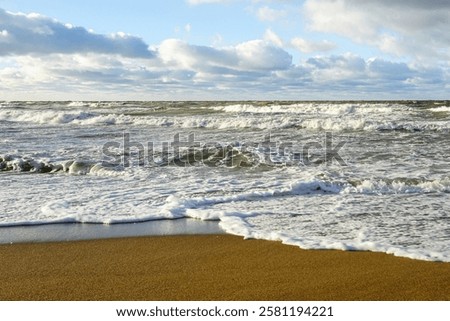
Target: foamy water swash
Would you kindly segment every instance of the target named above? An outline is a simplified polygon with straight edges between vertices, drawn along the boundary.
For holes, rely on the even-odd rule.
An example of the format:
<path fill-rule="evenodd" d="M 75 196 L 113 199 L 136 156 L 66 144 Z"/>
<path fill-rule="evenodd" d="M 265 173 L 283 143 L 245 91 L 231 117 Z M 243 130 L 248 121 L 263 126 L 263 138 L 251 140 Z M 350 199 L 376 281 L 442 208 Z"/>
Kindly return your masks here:
<path fill-rule="evenodd" d="M 226 232 L 249 238 L 275 240 L 309 249 L 365 250 L 383 252 L 414 259 L 450 262 L 450 168 L 450 102 L 0 102 L 0 182 L 2 189 L 0 196 L 0 227 L 63 223 L 96 223 L 103 224 L 128 223 L 189 217 L 201 220 L 216 220 Z"/>

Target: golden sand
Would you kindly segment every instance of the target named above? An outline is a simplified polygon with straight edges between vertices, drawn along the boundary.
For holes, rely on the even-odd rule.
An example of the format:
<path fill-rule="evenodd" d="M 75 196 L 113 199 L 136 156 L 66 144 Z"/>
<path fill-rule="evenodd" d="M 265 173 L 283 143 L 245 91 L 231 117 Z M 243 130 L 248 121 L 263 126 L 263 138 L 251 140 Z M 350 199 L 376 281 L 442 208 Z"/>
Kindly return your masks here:
<path fill-rule="evenodd" d="M 450 300 L 450 263 L 428 262 L 395 257 L 381 253 L 305 250 L 275 242 L 256 240 L 244 240 L 240 237 L 225 235 L 201 235 L 197 236 L 170 236 L 100 240 L 58 243 L 0 245 L 0 300 Z"/>

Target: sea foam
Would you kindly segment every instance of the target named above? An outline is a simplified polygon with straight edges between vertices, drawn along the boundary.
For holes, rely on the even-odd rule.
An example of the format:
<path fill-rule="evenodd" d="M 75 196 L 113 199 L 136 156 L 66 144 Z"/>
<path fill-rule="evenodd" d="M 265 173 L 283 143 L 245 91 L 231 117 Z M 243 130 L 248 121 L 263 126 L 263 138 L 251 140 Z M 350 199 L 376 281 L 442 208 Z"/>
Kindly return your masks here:
<path fill-rule="evenodd" d="M 225 232 L 251 238 L 274 240 L 308 249 L 367 250 L 424 260 L 450 261 L 448 223 L 450 184 L 448 136 L 450 125 L 447 103 L 419 102 L 352 102 L 346 103 L 320 102 L 14 102 L 0 102 L 0 185 L 3 191 L 0 195 L 0 226 L 52 224 L 58 223 L 113 224 L 184 218 L 217 221 Z M 178 154 L 160 151 L 164 143 L 171 147 L 176 135 L 185 138 L 192 134 L 196 137 L 191 146 L 184 146 Z M 154 142 L 154 159 L 141 157 L 139 148 L 124 149 L 124 134 L 134 143 L 147 147 Z M 319 158 L 329 152 L 328 145 L 344 162 L 326 161 Z M 102 147 L 113 142 L 112 159 L 105 158 Z M 272 146 L 284 143 L 289 147 L 275 150 Z M 205 149 L 201 147 L 202 142 L 213 142 Z M 344 144 L 340 150 L 333 150 L 340 141 Z M 310 156 L 318 162 L 304 162 Z M 116 163 L 129 158 L 129 163 Z"/>

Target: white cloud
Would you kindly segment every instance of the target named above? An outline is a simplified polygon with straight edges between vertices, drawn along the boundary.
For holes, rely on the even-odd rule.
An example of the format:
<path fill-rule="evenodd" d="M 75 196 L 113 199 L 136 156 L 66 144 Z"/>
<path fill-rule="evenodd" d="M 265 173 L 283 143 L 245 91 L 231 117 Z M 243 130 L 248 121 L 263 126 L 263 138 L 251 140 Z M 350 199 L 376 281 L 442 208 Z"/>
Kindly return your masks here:
<path fill-rule="evenodd" d="M 26 15 L 13 14 L 0 10 L 0 95 L 3 99 L 28 97 L 38 99 L 132 99 L 335 99 L 352 97 L 358 99 L 448 98 L 448 85 L 450 76 L 448 59 L 432 66 L 417 60 L 406 63 L 392 61 L 388 58 L 369 58 L 353 53 L 327 56 L 326 51 L 333 49 L 335 44 L 325 41 L 312 41 L 302 37 L 286 40 L 270 29 L 266 29 L 263 40 L 257 39 L 223 47 L 220 36 L 214 46 L 195 45 L 176 39 L 167 39 L 149 49 L 142 39 L 123 33 L 105 36 L 93 33 L 83 28 L 64 24 L 38 14 Z M 321 1 L 337 5 L 329 10 L 325 7 L 323 12 L 312 10 L 311 25 L 319 31 L 331 30 L 333 24 L 336 32 L 358 41 L 376 45 L 388 52 L 401 52 L 407 49 L 408 32 L 380 31 L 377 17 L 364 21 L 367 15 L 354 5 L 351 0 Z M 362 26 L 356 31 L 354 25 L 336 24 L 343 12 L 336 9 L 340 6 Z M 323 55 L 296 60 L 296 65 L 288 49 L 295 48 L 305 53 L 319 52 Z M 429 39 L 428 44 L 434 49 L 445 44 L 445 39 Z M 424 5 L 414 1 L 414 11 Z M 319 1 L 307 1 L 308 5 L 318 5 Z M 403 8 L 398 0 L 394 5 Z M 333 10 L 337 10 L 337 16 L 332 15 Z"/>
<path fill-rule="evenodd" d="M 0 30 L 7 30 L 8 40 L 8 45 L 0 47 L 0 56 L 9 55 L 14 55 L 64 53 L 75 53 L 90 52 L 119 54 L 124 56 L 137 57 L 145 57 L 149 58 L 153 57 L 153 53 L 148 50 L 148 45 L 140 38 L 120 33 L 109 35 L 101 35 L 90 32 L 84 28 L 63 24 L 55 20 L 36 14 L 12 14 L 0 8 Z"/>
<path fill-rule="evenodd" d="M 169 39 L 162 42 L 158 49 L 158 56 L 169 68 L 198 70 L 203 69 L 208 69 L 212 67 L 223 67 L 235 63 L 235 58 L 230 53 L 223 51 L 222 52 L 212 47 L 200 46 L 194 46 L 177 39 Z"/>
<path fill-rule="evenodd" d="M 212 42 L 211 40 L 213 46 L 218 46 L 222 44 L 223 42 L 223 37 L 220 33 L 216 33 L 212 38 Z"/>
<path fill-rule="evenodd" d="M 190 45 L 182 41 L 175 39 L 168 39 L 161 44 L 158 51 L 160 59 L 165 62 L 168 66 L 173 66 L 205 72 L 219 69 L 223 73 L 233 73 L 236 71 L 266 71 L 284 69 L 289 68 L 292 62 L 292 58 L 287 52 L 280 48 L 277 48 L 261 40 L 254 40 L 239 44 L 237 46 L 218 49 L 211 47 Z"/>
<path fill-rule="evenodd" d="M 240 65 L 244 68 L 268 70 L 276 70 L 288 68 L 292 63 L 292 56 L 282 49 L 274 47 L 260 40 L 255 40 L 237 45 L 236 47 L 236 51 L 240 61 Z"/>
<path fill-rule="evenodd" d="M 9 40 L 9 34 L 7 30 L 1 30 L 0 28 L 0 43 L 7 43 Z"/>
<path fill-rule="evenodd" d="M 367 60 L 367 66 L 368 72 L 370 76 L 376 78 L 381 76 L 383 79 L 391 81 L 404 81 L 414 77 L 416 73 L 405 63 L 398 63 L 392 62 L 377 58 Z"/>
<path fill-rule="evenodd" d="M 319 42 L 309 41 L 302 38 L 296 37 L 291 40 L 291 45 L 296 49 L 304 53 L 323 52 L 332 50 L 336 48 L 336 44 L 329 41 L 325 40 Z"/>
<path fill-rule="evenodd" d="M 306 65 L 310 67 L 312 76 L 315 81 L 321 83 L 327 83 L 339 81 L 355 81 L 359 79 L 364 79 L 366 74 L 366 61 L 360 57 L 353 54 L 347 54 L 339 56 L 319 57 L 311 58 L 306 61 Z"/>
<path fill-rule="evenodd" d="M 433 97 L 437 93 L 442 95 L 448 76 L 437 70 L 428 69 L 420 66 L 393 62 L 377 58 L 365 59 L 353 54 L 313 57 L 293 65 L 286 54 L 259 40 L 247 42 L 233 47 L 219 48 L 192 45 L 178 40 L 166 40 L 156 47 L 157 57 L 153 59 L 128 57 L 95 53 L 71 54 L 51 54 L 47 56 L 32 56 L 0 57 L 0 66 L 9 65 L 0 69 L 0 93 L 6 100 L 9 93 L 35 93 L 41 99 L 45 97 L 92 99 L 136 99 L 193 99 L 197 97 L 213 99 L 268 99 L 272 98 L 285 99 L 331 99 L 344 98 L 344 94 L 359 98 L 411 98 L 418 88 L 422 90 L 421 94 Z M 400 95 L 393 97 L 392 92 Z M 62 95 L 70 93 L 70 97 Z"/>
<path fill-rule="evenodd" d="M 271 8 L 267 6 L 266 6 L 259 8 L 257 11 L 257 17 L 262 21 L 274 21 L 279 20 L 283 18 L 287 15 L 287 12 L 283 10 L 275 9 Z"/>
<path fill-rule="evenodd" d="M 338 46 L 334 43 L 328 40 L 316 41 L 311 41 L 298 37 L 296 37 L 287 42 L 280 37 L 280 36 L 270 29 L 267 29 L 264 34 L 264 40 L 278 47 L 283 48 L 281 47 L 293 48 L 299 51 L 304 53 L 323 52 L 331 51 Z"/>
<path fill-rule="evenodd" d="M 348 0 L 307 0 L 304 5 L 305 17 L 309 22 L 311 28 L 316 31 L 334 33 L 347 37 L 358 43 L 367 44 L 377 47 L 384 52 L 400 56 L 405 56 L 423 61 L 431 58 L 445 60 L 450 58 L 450 10 L 450 1 L 437 0 L 425 1 L 415 0 L 411 1 L 393 0 L 370 1 Z"/>
<path fill-rule="evenodd" d="M 267 29 L 264 35 L 264 40 L 278 47 L 283 47 L 284 45 L 284 41 L 274 32 L 270 29 Z"/>

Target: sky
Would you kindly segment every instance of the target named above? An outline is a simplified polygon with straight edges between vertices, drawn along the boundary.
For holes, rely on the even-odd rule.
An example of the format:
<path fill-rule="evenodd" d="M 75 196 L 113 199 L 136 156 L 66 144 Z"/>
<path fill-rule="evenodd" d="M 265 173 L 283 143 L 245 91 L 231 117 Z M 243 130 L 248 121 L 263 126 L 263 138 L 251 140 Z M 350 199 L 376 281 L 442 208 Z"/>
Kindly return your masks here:
<path fill-rule="evenodd" d="M 356 99 L 375 100 L 398 99 L 450 99 L 450 0 L 173 0 L 159 1 L 137 0 L 87 0 L 67 1 L 45 0 L 0 0 L 0 100 L 337 100 Z"/>

